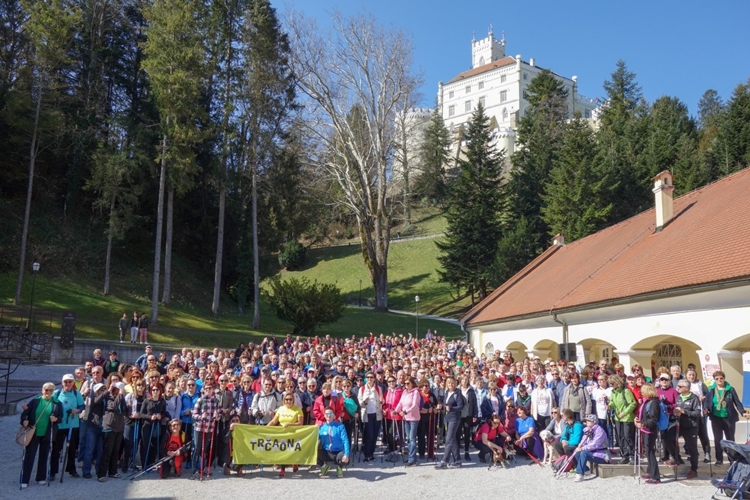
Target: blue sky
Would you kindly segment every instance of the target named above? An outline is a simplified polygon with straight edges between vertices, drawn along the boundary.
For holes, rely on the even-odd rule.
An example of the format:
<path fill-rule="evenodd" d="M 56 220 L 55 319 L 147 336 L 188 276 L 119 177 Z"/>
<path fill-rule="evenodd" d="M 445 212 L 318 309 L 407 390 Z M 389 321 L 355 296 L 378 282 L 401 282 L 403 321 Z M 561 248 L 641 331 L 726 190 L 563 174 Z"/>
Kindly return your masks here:
<path fill-rule="evenodd" d="M 618 59 L 625 60 L 630 70 L 636 73 L 645 98 L 651 102 L 663 95 L 677 96 L 695 115 L 699 98 L 709 88 L 716 89 L 725 101 L 729 99 L 734 88 L 750 78 L 750 0 L 720 0 L 713 2 L 658 0 L 602 1 L 574 0 L 570 1 L 528 0 L 510 2 L 483 0 L 369 0 L 297 0 L 291 4 L 275 3 L 281 14 L 289 4 L 327 25 L 334 8 L 348 15 L 364 11 L 372 13 L 384 25 L 408 31 L 413 37 L 415 64 L 424 75 L 423 106 L 434 106 L 438 80 L 447 81 L 470 66 L 472 32 L 479 39 L 484 38 L 491 23 L 496 37 L 505 32 L 507 55 L 521 54 L 523 59 L 535 58 L 536 64 L 568 77 L 578 75 L 579 93 L 592 98 L 604 96 L 602 84 L 611 74 Z"/>

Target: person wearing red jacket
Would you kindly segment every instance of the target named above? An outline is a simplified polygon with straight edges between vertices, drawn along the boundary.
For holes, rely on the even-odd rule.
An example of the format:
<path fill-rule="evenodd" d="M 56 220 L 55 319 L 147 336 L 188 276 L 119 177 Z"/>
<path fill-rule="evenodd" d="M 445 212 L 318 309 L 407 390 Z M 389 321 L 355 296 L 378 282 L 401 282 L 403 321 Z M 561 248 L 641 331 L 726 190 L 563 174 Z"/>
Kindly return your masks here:
<path fill-rule="evenodd" d="M 388 446 L 388 451 L 393 452 L 398 449 L 403 435 L 402 420 L 402 416 L 395 411 L 400 401 L 404 389 L 397 386 L 397 381 L 395 375 L 389 375 L 386 381 L 388 386 L 384 399 L 383 412 L 385 427 L 384 433 Z"/>
<path fill-rule="evenodd" d="M 339 394 L 335 396 L 332 395 L 332 388 L 330 382 L 325 382 L 321 388 L 322 394 L 315 400 L 313 408 L 313 415 L 316 421 L 316 425 L 319 426 L 326 422 L 325 415 L 325 408 L 329 406 L 334 409 L 335 420 L 341 422 L 344 410 L 343 397 Z"/>

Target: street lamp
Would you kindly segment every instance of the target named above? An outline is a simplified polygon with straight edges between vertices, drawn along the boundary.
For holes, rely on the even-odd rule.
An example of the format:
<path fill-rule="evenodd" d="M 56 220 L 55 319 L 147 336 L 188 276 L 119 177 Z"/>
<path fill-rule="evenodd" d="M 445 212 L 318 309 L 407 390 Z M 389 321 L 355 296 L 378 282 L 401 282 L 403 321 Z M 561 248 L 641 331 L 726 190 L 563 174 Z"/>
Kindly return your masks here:
<path fill-rule="evenodd" d="M 417 294 L 415 297 L 416 309 L 416 329 L 415 336 L 418 341 L 419 323 L 419 304 L 420 298 Z"/>
<path fill-rule="evenodd" d="M 30 303 L 28 320 L 27 325 L 27 329 L 32 330 L 32 316 L 33 306 L 35 287 L 35 283 L 36 275 L 40 268 L 40 263 L 35 261 L 32 266 L 33 273 L 32 286 L 32 290 Z"/>

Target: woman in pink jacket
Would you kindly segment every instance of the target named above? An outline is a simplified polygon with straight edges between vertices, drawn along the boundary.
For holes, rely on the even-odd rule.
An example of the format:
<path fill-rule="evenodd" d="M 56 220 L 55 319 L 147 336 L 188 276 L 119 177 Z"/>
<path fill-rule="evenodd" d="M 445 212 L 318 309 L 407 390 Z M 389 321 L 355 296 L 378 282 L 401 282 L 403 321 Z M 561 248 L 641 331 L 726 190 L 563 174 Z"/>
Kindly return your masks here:
<path fill-rule="evenodd" d="M 383 407 L 384 425 L 384 435 L 390 455 L 400 447 L 402 432 L 402 416 L 395 411 L 400 401 L 402 395 L 403 389 L 396 385 L 396 379 L 395 375 L 389 375 L 387 379 L 388 388 L 385 394 Z"/>
<path fill-rule="evenodd" d="M 408 459 L 404 466 L 408 467 L 416 465 L 417 447 L 417 430 L 420 419 L 420 406 L 422 399 L 417 389 L 415 378 L 407 377 L 404 383 L 405 387 L 395 411 L 403 417 L 404 434 L 408 441 Z"/>

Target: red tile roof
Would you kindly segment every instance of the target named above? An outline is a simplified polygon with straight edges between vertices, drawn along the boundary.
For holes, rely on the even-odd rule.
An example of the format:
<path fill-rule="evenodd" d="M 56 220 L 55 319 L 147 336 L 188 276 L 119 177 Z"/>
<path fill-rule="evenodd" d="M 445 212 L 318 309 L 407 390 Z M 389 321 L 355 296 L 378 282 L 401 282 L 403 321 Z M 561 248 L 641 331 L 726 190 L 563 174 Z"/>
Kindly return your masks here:
<path fill-rule="evenodd" d="M 448 82 L 449 84 L 460 80 L 478 75 L 491 70 L 513 64 L 516 62 L 515 58 L 508 56 L 509 57 L 502 58 L 479 67 L 468 70 L 461 73 Z"/>
<path fill-rule="evenodd" d="M 553 245 L 461 318 L 468 326 L 583 306 L 593 307 L 598 303 L 653 293 L 750 277 L 750 167 L 709 185 L 682 196 L 674 201 L 674 218 L 656 234 L 654 208 L 620 223 L 562 247 Z"/>

